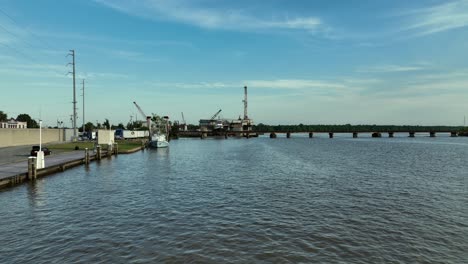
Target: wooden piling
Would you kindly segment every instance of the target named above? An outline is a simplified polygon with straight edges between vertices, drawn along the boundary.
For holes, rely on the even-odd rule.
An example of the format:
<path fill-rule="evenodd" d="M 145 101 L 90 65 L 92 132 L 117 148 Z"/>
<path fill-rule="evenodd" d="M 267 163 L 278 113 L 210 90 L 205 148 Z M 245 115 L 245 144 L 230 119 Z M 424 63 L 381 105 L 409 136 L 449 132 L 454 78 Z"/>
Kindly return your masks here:
<path fill-rule="evenodd" d="M 102 156 L 100 155 L 102 154 L 101 151 L 101 146 L 99 145 L 97 146 L 96 147 L 96 158 L 97 160 L 101 160 Z"/>
<path fill-rule="evenodd" d="M 114 143 L 114 149 L 113 147 L 114 153 L 114 155 L 118 155 L 118 143 Z"/>
<path fill-rule="evenodd" d="M 309 138 L 313 138 L 313 132 L 309 132 Z"/>
<path fill-rule="evenodd" d="M 271 134 L 270 132 L 270 138 L 277 138 L 277 137 L 276 133 L 272 132 Z"/>
<path fill-rule="evenodd" d="M 36 162 L 37 158 L 35 157 L 29 157 L 28 162 L 28 180 L 35 180 L 37 176 Z"/>
<path fill-rule="evenodd" d="M 353 138 L 358 138 L 358 133 L 357 132 L 353 132 Z"/>
<path fill-rule="evenodd" d="M 430 137 L 435 137 L 436 135 L 436 133 L 434 132 L 430 132 Z"/>
<path fill-rule="evenodd" d="M 409 137 L 414 138 L 415 136 L 415 132 L 409 132 Z"/>
<path fill-rule="evenodd" d="M 334 133 L 329 132 L 331 133 L 329 133 L 329 138 L 333 138 L 334 137 Z"/>
<path fill-rule="evenodd" d="M 289 132 L 287 132 L 286 137 L 289 138 L 291 137 L 291 133 Z"/>
<path fill-rule="evenodd" d="M 90 162 L 89 157 L 89 149 L 87 148 L 85 148 L 85 164 L 89 164 L 89 160 Z"/>
<path fill-rule="evenodd" d="M 389 138 L 393 138 L 394 136 L 394 132 L 388 132 Z"/>

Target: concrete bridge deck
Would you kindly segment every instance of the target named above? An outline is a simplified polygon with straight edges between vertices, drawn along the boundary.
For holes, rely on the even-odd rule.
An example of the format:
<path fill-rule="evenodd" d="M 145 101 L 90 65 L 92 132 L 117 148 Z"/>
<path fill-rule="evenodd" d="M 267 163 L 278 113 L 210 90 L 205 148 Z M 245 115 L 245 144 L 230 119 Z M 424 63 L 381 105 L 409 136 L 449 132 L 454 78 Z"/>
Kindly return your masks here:
<path fill-rule="evenodd" d="M 328 134 L 330 138 L 333 138 L 334 134 L 352 134 L 354 138 L 357 138 L 359 134 L 370 134 L 374 137 L 382 137 L 382 134 L 386 134 L 390 137 L 393 137 L 397 132 L 398 134 L 405 133 L 410 137 L 414 137 L 416 133 L 426 133 L 431 137 L 435 137 L 437 133 L 447 133 L 454 137 L 458 136 L 458 132 L 456 131 L 435 130 L 431 131 L 399 131 L 401 130 L 395 131 L 341 131 L 336 131 L 179 131 L 178 135 L 182 137 L 199 137 L 203 138 L 207 136 L 246 136 L 251 137 L 260 135 L 269 134 L 271 138 L 275 138 L 277 134 L 285 134 L 289 138 L 293 134 L 309 134 L 309 137 L 312 138 L 314 134 Z"/>

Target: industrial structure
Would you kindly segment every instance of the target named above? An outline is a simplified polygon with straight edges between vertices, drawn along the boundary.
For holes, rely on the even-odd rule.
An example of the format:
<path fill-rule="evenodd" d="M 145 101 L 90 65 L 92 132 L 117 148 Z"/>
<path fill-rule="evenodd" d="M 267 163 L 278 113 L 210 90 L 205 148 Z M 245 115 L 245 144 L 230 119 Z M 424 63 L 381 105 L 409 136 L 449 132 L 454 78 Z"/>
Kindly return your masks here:
<path fill-rule="evenodd" d="M 244 105 L 244 115 L 242 119 L 239 115 L 239 119 L 228 119 L 218 118 L 218 117 L 222 110 L 220 109 L 209 119 L 203 119 L 199 120 L 200 130 L 202 133 L 202 137 L 210 135 L 215 136 L 252 136 L 256 136 L 256 134 L 248 133 L 243 134 L 238 132 L 248 131 L 252 131 L 253 120 L 248 117 L 248 97 L 247 86 L 244 86 L 244 100 L 242 101 Z"/>
<path fill-rule="evenodd" d="M 142 116 L 146 118 L 146 123 L 143 123 L 142 121 L 142 126 L 146 126 L 146 127 L 150 128 L 151 118 L 151 116 L 147 116 L 141 108 L 136 102 L 133 102 L 136 107 Z"/>

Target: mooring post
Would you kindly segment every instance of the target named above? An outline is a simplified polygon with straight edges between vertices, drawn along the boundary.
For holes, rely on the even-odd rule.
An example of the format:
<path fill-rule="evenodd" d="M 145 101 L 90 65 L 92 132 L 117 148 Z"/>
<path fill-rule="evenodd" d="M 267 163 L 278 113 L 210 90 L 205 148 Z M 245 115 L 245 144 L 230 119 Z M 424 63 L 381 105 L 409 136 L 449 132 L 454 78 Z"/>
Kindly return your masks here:
<path fill-rule="evenodd" d="M 329 133 L 329 138 L 333 138 L 334 137 L 334 133 L 329 132 L 331 133 Z"/>
<path fill-rule="evenodd" d="M 436 133 L 434 132 L 430 132 L 430 137 L 435 137 L 436 135 Z"/>
<path fill-rule="evenodd" d="M 286 135 L 287 138 L 290 138 L 291 137 L 291 133 L 289 132 L 287 132 Z"/>
<path fill-rule="evenodd" d="M 276 138 L 277 137 L 276 133 L 272 132 L 271 134 L 270 132 L 270 138 Z"/>
<path fill-rule="evenodd" d="M 85 163 L 85 164 L 89 164 L 89 152 L 88 148 L 85 148 L 85 161 L 84 159 Z"/>
<path fill-rule="evenodd" d="M 358 133 L 357 132 L 353 132 L 353 138 L 358 138 Z"/>
<path fill-rule="evenodd" d="M 313 138 L 313 132 L 309 132 L 309 138 Z"/>
<path fill-rule="evenodd" d="M 96 156 L 97 160 L 101 160 L 101 146 L 99 145 L 97 146 L 96 147 Z"/>
<path fill-rule="evenodd" d="M 409 132 L 409 137 L 414 138 L 415 136 L 415 132 Z"/>
<path fill-rule="evenodd" d="M 388 132 L 389 136 L 389 138 L 393 138 L 394 136 L 394 132 Z"/>
<path fill-rule="evenodd" d="M 37 173 L 36 164 L 36 157 L 29 157 L 28 160 L 28 180 L 35 180 L 36 178 Z"/>
<path fill-rule="evenodd" d="M 118 155 L 118 144 L 116 141 L 114 144 L 114 155 Z"/>

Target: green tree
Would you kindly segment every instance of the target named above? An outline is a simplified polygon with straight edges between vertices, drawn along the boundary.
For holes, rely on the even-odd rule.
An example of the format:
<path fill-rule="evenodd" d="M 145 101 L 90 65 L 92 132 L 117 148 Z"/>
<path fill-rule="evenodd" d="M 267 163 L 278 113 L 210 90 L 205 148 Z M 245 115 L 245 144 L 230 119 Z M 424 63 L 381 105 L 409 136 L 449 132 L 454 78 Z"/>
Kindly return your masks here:
<path fill-rule="evenodd" d="M 94 129 L 94 124 L 90 122 L 87 122 L 85 125 L 85 131 L 90 132 Z"/>
<path fill-rule="evenodd" d="M 19 114 L 16 119 L 17 121 L 26 122 L 27 122 L 27 127 L 30 128 L 39 128 L 39 126 L 35 120 L 31 118 L 28 114 Z"/>
<path fill-rule="evenodd" d="M 103 123 L 104 128 L 109 129 L 110 129 L 110 123 L 108 119 L 105 119 L 105 121 Z"/>
<path fill-rule="evenodd" d="M 132 121 L 134 122 L 129 122 L 127 125 L 127 129 L 130 130 L 136 130 L 142 127 L 142 125 L 140 121 Z"/>
<path fill-rule="evenodd" d="M 0 122 L 2 122 L 7 121 L 8 117 L 7 118 L 7 114 L 2 111 L 0 111 Z"/>

